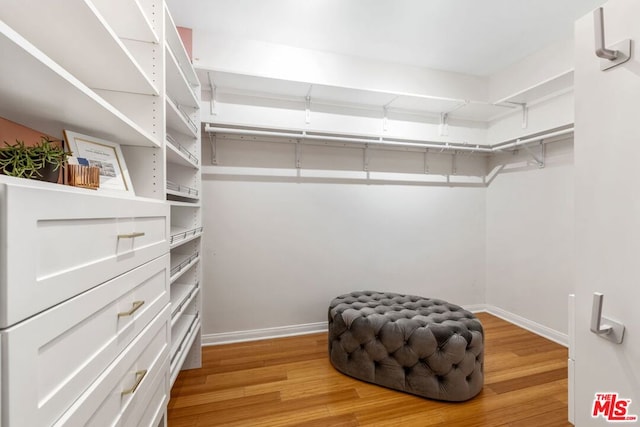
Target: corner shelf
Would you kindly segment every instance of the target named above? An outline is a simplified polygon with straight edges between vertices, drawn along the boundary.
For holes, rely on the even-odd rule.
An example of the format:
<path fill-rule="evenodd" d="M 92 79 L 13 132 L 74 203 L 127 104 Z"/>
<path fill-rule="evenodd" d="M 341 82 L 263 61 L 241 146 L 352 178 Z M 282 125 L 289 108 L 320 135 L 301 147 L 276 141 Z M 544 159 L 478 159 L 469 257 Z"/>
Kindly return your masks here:
<path fill-rule="evenodd" d="M 574 70 L 568 70 L 553 77 L 496 101 L 495 104 L 505 103 L 526 104 L 542 99 L 544 99 L 555 94 L 565 92 L 573 87 L 574 81 Z"/>

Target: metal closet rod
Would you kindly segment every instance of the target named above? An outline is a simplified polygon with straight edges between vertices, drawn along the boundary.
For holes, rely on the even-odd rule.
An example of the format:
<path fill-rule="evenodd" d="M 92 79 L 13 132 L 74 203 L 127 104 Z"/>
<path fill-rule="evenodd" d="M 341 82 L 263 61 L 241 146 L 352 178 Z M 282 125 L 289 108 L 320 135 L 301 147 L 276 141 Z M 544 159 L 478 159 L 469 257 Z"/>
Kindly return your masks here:
<path fill-rule="evenodd" d="M 212 126 L 206 123 L 204 132 L 277 137 L 312 140 L 319 140 L 384 145 L 423 148 L 430 148 L 453 151 L 466 151 L 486 153 L 490 153 L 516 147 L 520 145 L 568 134 L 573 132 L 573 127 L 514 141 L 487 146 L 482 146 L 478 145 L 472 146 L 466 144 L 456 143 L 445 143 L 429 141 L 416 141 L 414 142 L 401 140 L 387 139 L 383 137 L 373 138 L 375 137 L 367 138 L 357 136 L 339 135 L 321 135 L 309 134 L 305 131 L 294 131 L 288 132 L 265 130 L 243 129 L 220 127 Z"/>
<path fill-rule="evenodd" d="M 490 146 L 492 151 L 499 151 L 507 149 L 516 147 L 522 145 L 533 142 L 538 142 L 549 143 L 548 139 L 556 137 L 570 134 L 574 132 L 574 127 L 570 127 L 565 129 L 564 129 L 534 136 L 529 138 L 519 139 L 512 142 L 495 144 Z"/>

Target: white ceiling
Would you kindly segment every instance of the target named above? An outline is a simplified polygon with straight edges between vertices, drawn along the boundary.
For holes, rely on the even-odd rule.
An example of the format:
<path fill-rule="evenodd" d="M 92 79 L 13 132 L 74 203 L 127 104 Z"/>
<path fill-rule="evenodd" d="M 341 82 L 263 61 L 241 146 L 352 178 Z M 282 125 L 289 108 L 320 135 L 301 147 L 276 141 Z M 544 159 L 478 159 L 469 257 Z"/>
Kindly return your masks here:
<path fill-rule="evenodd" d="M 602 4 L 606 0 L 166 0 L 177 25 L 226 37 L 257 40 L 372 59 L 482 76 L 489 75 L 556 41 L 572 37 L 575 20 Z"/>

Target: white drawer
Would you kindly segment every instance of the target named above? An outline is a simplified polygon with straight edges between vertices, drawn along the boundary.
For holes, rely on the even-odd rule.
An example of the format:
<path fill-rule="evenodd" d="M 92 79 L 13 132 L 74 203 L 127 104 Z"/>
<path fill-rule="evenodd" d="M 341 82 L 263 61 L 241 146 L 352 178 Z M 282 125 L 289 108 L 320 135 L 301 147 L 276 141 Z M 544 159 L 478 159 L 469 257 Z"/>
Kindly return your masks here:
<path fill-rule="evenodd" d="M 169 373 L 169 358 L 167 357 L 161 368 L 157 373 L 156 377 L 151 384 L 149 388 L 150 392 L 145 394 L 144 396 L 140 394 L 136 397 L 135 404 L 122 416 L 120 425 L 125 426 L 158 427 L 160 420 L 166 415 L 166 409 L 169 399 L 169 387 L 168 383 Z"/>
<path fill-rule="evenodd" d="M 17 185 L 0 184 L 0 329 L 10 326 L 159 256 L 168 252 L 169 206 L 161 202 L 111 197 L 68 191 L 51 191 Z"/>
<path fill-rule="evenodd" d="M 101 374 L 159 313 L 169 310 L 169 255 L 167 254 L 2 332 L 2 426 L 32 426 L 49 425 L 63 414 L 73 403 Z"/>
<path fill-rule="evenodd" d="M 53 426 L 134 426 L 140 421 L 146 407 L 158 399 L 158 387 L 164 395 L 162 405 L 167 394 L 166 379 L 168 359 L 169 320 L 170 310 L 167 306 L 160 315 L 153 321 L 97 380 Z"/>

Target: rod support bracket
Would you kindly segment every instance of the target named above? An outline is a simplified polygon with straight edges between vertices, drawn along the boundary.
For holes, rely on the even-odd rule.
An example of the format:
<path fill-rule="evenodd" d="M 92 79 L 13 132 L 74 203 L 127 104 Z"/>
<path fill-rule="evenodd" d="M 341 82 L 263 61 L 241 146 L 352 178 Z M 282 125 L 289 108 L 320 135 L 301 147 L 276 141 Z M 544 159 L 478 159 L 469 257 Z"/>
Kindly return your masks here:
<path fill-rule="evenodd" d="M 526 144 L 521 145 L 529 155 L 534 160 L 537 165 L 541 169 L 545 167 L 545 147 L 544 142 L 545 141 L 541 140 L 539 146 L 540 144 L 540 154 L 539 156 L 534 153 L 533 152 Z"/>
<path fill-rule="evenodd" d="M 439 135 L 442 136 L 448 136 L 448 125 L 449 127 L 448 121 L 448 117 L 449 119 L 448 113 L 441 113 L 440 116 L 439 131 Z"/>
<path fill-rule="evenodd" d="M 385 106 L 383 106 L 383 113 L 382 128 L 383 132 L 386 132 L 388 129 L 388 108 L 385 104 Z"/>
<path fill-rule="evenodd" d="M 211 90 L 211 97 L 209 103 L 210 110 L 210 114 L 213 116 L 217 115 L 217 104 L 216 106 L 217 100 L 217 87 L 214 83 L 210 72 L 207 72 L 207 76 L 208 80 Z"/>
<path fill-rule="evenodd" d="M 217 155 L 217 137 L 215 133 L 208 133 L 211 151 L 211 163 L 212 165 L 216 165 L 218 164 Z"/>

